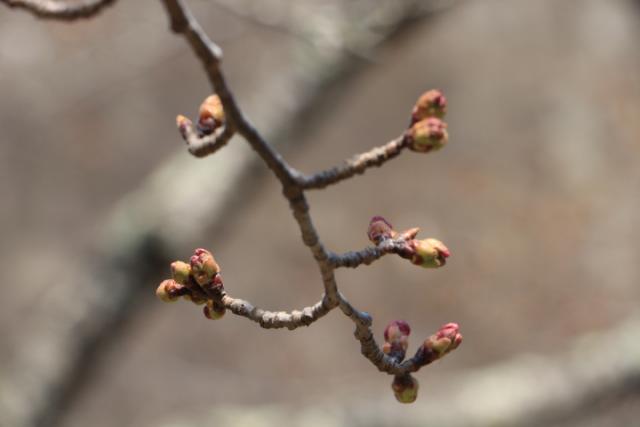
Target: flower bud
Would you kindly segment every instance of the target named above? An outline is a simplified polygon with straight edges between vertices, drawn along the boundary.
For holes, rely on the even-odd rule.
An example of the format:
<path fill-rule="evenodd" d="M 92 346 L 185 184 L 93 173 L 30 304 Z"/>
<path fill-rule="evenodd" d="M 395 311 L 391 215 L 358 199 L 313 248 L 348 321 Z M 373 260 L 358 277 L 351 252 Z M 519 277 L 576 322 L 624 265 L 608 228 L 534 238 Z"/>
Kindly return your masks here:
<path fill-rule="evenodd" d="M 188 290 L 182 285 L 171 279 L 167 279 L 162 282 L 161 283 L 156 290 L 156 296 L 164 302 L 173 302 L 179 299 L 180 296 L 187 294 Z"/>
<path fill-rule="evenodd" d="M 447 124 L 438 118 L 433 117 L 424 119 L 414 124 L 407 132 L 406 137 L 408 139 L 409 149 L 418 152 L 426 152 L 438 150 L 444 146 L 448 141 Z"/>
<path fill-rule="evenodd" d="M 409 242 L 409 246 L 412 252 L 411 262 L 416 265 L 426 268 L 437 268 L 446 265 L 446 260 L 450 255 L 449 249 L 439 240 L 428 238 L 430 239 L 418 240 L 413 240 Z"/>
<path fill-rule="evenodd" d="M 180 284 L 184 285 L 188 284 L 189 276 L 191 273 L 191 269 L 190 265 L 184 262 L 180 261 L 176 261 L 171 264 L 171 272 L 173 280 Z"/>
<path fill-rule="evenodd" d="M 226 309 L 223 305 L 216 301 L 212 300 L 208 300 L 206 304 L 203 308 L 203 312 L 205 316 L 209 319 L 213 320 L 217 320 L 223 317 L 226 311 Z"/>
<path fill-rule="evenodd" d="M 408 374 L 403 376 L 395 376 L 392 383 L 392 387 L 395 396 L 398 402 L 403 403 L 411 403 L 415 401 L 417 397 L 419 386 L 418 381 L 411 375 Z"/>
<path fill-rule="evenodd" d="M 225 119 L 223 107 L 220 98 L 215 94 L 206 98 L 201 105 L 199 111 L 198 131 L 204 135 L 208 135 L 212 133 L 223 124 Z"/>
<path fill-rule="evenodd" d="M 395 234 L 391 224 L 382 217 L 380 216 L 374 216 L 370 221 L 367 233 L 369 240 L 376 245 L 387 239 L 392 238 Z"/>
<path fill-rule="evenodd" d="M 220 269 L 211 252 L 201 248 L 195 250 L 194 255 L 190 258 L 191 273 L 198 284 L 202 286 L 209 283 L 220 271 Z"/>
<path fill-rule="evenodd" d="M 181 135 L 183 139 L 188 140 L 189 133 L 189 129 L 190 129 L 192 125 L 192 121 L 186 117 L 182 115 L 178 115 L 176 118 L 176 124 Z"/>
<path fill-rule="evenodd" d="M 417 101 L 412 112 L 412 124 L 416 123 L 426 118 L 432 117 L 443 118 L 446 113 L 447 102 L 445 97 L 441 91 L 436 89 L 432 89 L 422 94 Z"/>
<path fill-rule="evenodd" d="M 410 328 L 407 322 L 398 320 L 389 323 L 384 331 L 384 335 L 385 343 L 382 348 L 383 353 L 399 361 L 403 360 L 406 354 L 406 351 L 408 347 L 408 337 L 410 333 Z"/>
<path fill-rule="evenodd" d="M 409 336 L 411 331 L 409 324 L 405 321 L 399 320 L 395 320 L 388 324 L 384 331 L 384 338 L 386 342 L 391 342 L 399 339 L 403 336 Z"/>
<path fill-rule="evenodd" d="M 440 327 L 440 329 L 426 340 L 423 345 L 424 351 L 428 356 L 429 354 L 432 361 L 440 358 L 457 348 L 462 341 L 462 336 L 459 332 L 459 326 L 455 323 L 448 323 Z"/>

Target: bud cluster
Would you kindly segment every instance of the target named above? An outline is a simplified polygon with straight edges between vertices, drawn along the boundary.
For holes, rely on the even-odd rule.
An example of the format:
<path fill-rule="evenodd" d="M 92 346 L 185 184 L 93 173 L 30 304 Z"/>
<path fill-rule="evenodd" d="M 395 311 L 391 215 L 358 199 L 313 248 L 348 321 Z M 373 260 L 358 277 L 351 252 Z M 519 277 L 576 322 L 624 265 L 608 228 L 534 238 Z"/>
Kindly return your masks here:
<path fill-rule="evenodd" d="M 417 366 L 416 370 L 443 357 L 458 347 L 462 341 L 462 336 L 459 331 L 459 326 L 455 323 L 447 323 L 439 328 L 437 332 L 425 340 L 411 360 Z M 410 328 L 407 322 L 396 320 L 388 324 L 384 331 L 385 343 L 382 348 L 383 353 L 399 362 L 403 360 L 407 351 Z M 395 376 L 392 385 L 395 397 L 400 403 L 412 403 L 417 399 L 418 383 L 409 373 Z"/>
<path fill-rule="evenodd" d="M 200 248 L 195 250 L 190 262 L 176 261 L 171 264 L 171 279 L 164 280 L 156 290 L 156 294 L 159 299 L 165 302 L 175 301 L 181 297 L 197 305 L 204 305 L 203 310 L 205 316 L 210 319 L 218 319 L 222 317 L 226 310 L 224 306 L 217 298 L 223 289 L 223 282 L 220 274 L 221 270 L 210 251 Z"/>
<path fill-rule="evenodd" d="M 442 119 L 446 113 L 447 102 L 446 99 L 440 90 L 433 89 L 426 92 L 420 96 L 416 103 L 412 112 L 411 124 L 409 129 L 405 135 L 406 140 L 410 149 L 417 152 L 426 152 L 438 150 L 444 146 L 448 141 L 447 125 Z"/>
<path fill-rule="evenodd" d="M 380 216 L 374 216 L 370 221 L 367 233 L 369 240 L 374 244 L 379 245 L 389 239 L 394 239 L 394 244 L 390 250 L 400 256 L 410 260 L 413 264 L 426 268 L 437 268 L 446 265 L 446 260 L 451 254 L 448 248 L 440 241 L 436 239 L 430 238 L 419 240 L 415 238 L 419 232 L 419 228 L 412 228 L 400 233 L 396 232 L 388 221 L 384 218 Z"/>

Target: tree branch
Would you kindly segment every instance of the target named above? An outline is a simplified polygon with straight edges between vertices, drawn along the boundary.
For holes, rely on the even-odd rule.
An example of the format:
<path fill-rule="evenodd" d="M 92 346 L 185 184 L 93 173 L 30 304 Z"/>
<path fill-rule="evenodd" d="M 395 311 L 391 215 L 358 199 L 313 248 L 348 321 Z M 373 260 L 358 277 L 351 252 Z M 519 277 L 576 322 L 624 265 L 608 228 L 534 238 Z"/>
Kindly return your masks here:
<path fill-rule="evenodd" d="M 349 159 L 345 160 L 343 164 L 311 175 L 299 177 L 299 182 L 302 188 L 307 189 L 321 189 L 341 181 L 352 177 L 357 174 L 363 174 L 369 167 L 379 167 L 387 161 L 396 157 L 408 146 L 405 137 L 403 135 L 382 146 L 374 148 L 367 152 L 356 155 Z"/>

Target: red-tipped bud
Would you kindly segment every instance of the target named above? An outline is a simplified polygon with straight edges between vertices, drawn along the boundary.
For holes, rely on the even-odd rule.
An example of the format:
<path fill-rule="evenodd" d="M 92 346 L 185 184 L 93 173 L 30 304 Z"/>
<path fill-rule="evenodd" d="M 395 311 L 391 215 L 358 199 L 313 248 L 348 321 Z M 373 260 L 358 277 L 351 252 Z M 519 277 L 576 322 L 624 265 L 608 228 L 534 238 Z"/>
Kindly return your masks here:
<path fill-rule="evenodd" d="M 395 396 L 398 402 L 403 403 L 412 403 L 416 400 L 419 388 L 419 384 L 417 380 L 411 375 L 408 374 L 403 376 L 395 376 L 392 384 L 392 388 Z"/>
<path fill-rule="evenodd" d="M 424 352 L 429 355 L 431 360 L 435 360 L 440 358 L 457 348 L 462 343 L 462 336 L 459 332 L 459 326 L 455 323 L 448 323 L 440 327 L 438 331 L 427 339 L 423 344 Z"/>
<path fill-rule="evenodd" d="M 406 138 L 408 139 L 408 147 L 412 150 L 418 152 L 426 152 L 438 150 L 444 146 L 448 141 L 447 124 L 438 118 L 433 117 L 421 120 L 413 125 L 406 134 Z"/>
<path fill-rule="evenodd" d="M 386 327 L 384 331 L 384 339 L 388 342 L 397 340 L 401 337 L 410 335 L 411 330 L 409 324 L 405 321 L 400 320 L 396 320 L 389 323 Z"/>
<path fill-rule="evenodd" d="M 428 238 L 430 239 L 418 240 L 413 240 L 409 242 L 409 246 L 412 252 L 411 262 L 416 265 L 426 268 L 436 268 L 444 266 L 446 264 L 446 260 L 451 254 L 448 248 L 439 240 Z"/>
<path fill-rule="evenodd" d="M 201 248 L 195 250 L 194 255 L 190 258 L 191 273 L 198 284 L 202 286 L 211 282 L 220 271 L 220 269 L 211 252 Z"/>
<path fill-rule="evenodd" d="M 216 95 L 211 95 L 204 100 L 200 107 L 199 112 L 198 131 L 204 135 L 208 135 L 212 133 L 223 124 L 225 119 L 223 107 L 220 98 Z"/>
<path fill-rule="evenodd" d="M 391 238 L 395 235 L 392 225 L 384 218 L 380 216 L 374 216 L 370 221 L 367 233 L 369 240 L 376 245 L 380 243 L 384 240 Z"/>
<path fill-rule="evenodd" d="M 203 308 L 203 313 L 208 319 L 215 320 L 219 319 L 223 317 L 226 311 L 226 309 L 223 305 L 216 301 L 208 300 L 206 304 Z"/>
<path fill-rule="evenodd" d="M 416 123 L 426 118 L 433 117 L 442 118 L 446 115 L 447 102 L 445 97 L 441 91 L 436 89 L 432 89 L 422 94 L 417 101 L 412 112 L 412 124 Z"/>
<path fill-rule="evenodd" d="M 188 283 L 189 277 L 191 273 L 191 269 L 190 265 L 184 262 L 180 261 L 176 261 L 171 264 L 171 272 L 173 280 L 180 284 L 184 285 Z"/>
<path fill-rule="evenodd" d="M 162 282 L 161 283 L 156 290 L 156 296 L 164 302 L 173 302 L 179 299 L 179 297 L 187 294 L 188 290 L 182 285 L 171 279 L 167 279 Z"/>
<path fill-rule="evenodd" d="M 384 331 L 384 335 L 385 343 L 382 348 L 382 351 L 386 354 L 400 361 L 404 359 L 408 345 L 408 337 L 410 333 L 410 327 L 408 323 L 400 320 L 396 320 L 389 323 Z"/>

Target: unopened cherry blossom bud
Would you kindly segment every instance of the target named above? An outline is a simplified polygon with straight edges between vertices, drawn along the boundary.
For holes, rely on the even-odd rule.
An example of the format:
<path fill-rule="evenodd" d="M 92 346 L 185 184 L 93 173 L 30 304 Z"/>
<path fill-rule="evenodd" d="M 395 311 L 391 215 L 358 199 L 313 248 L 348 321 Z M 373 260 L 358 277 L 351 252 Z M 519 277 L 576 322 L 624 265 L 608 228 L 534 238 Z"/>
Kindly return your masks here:
<path fill-rule="evenodd" d="M 384 331 L 384 339 L 388 342 L 396 340 L 403 336 L 409 336 L 411 331 L 409 324 L 405 321 L 401 320 L 396 320 L 389 323 L 386 327 Z"/>
<path fill-rule="evenodd" d="M 417 101 L 412 112 L 412 124 L 416 123 L 426 118 L 433 117 L 442 118 L 446 115 L 447 102 L 445 96 L 440 90 L 432 89 L 422 94 Z"/>
<path fill-rule="evenodd" d="M 403 403 L 412 403 L 416 400 L 418 392 L 419 387 L 419 383 L 412 375 L 407 374 L 402 376 L 395 376 L 392 383 L 392 387 L 395 396 L 398 402 Z"/>
<path fill-rule="evenodd" d="M 223 124 L 225 119 L 223 107 L 220 98 L 216 95 L 211 95 L 204 100 L 200 107 L 199 112 L 198 131 L 204 135 L 208 135 L 212 133 Z"/>
<path fill-rule="evenodd" d="M 369 240 L 376 245 L 387 239 L 392 238 L 395 234 L 395 233 L 391 224 L 381 216 L 374 216 L 370 221 L 367 233 Z"/>
<path fill-rule="evenodd" d="M 156 296 L 164 302 L 173 302 L 177 300 L 182 296 L 188 294 L 188 289 L 182 285 L 171 279 L 167 279 L 162 282 L 161 283 L 156 290 Z"/>
<path fill-rule="evenodd" d="M 433 360 L 438 359 L 457 348 L 462 341 L 462 336 L 459 332 L 459 326 L 455 323 L 448 323 L 440 327 L 440 328 L 436 333 L 431 336 L 424 342 L 423 347 L 427 357 L 429 357 Z"/>
<path fill-rule="evenodd" d="M 444 266 L 446 264 L 446 260 L 451 254 L 448 248 L 440 241 L 435 239 L 429 238 L 430 239 L 416 240 L 412 240 L 408 243 L 412 253 L 411 262 L 416 265 L 426 268 L 436 268 Z"/>
<path fill-rule="evenodd" d="M 410 327 L 408 323 L 400 320 L 396 320 L 389 323 L 384 331 L 384 335 L 385 343 L 382 348 L 382 352 L 399 361 L 404 359 L 408 345 L 408 337 L 410 333 Z"/>
<path fill-rule="evenodd" d="M 194 255 L 190 258 L 191 274 L 199 285 L 209 284 L 220 271 L 220 269 L 211 252 L 201 248 L 199 248 L 194 251 Z"/>
<path fill-rule="evenodd" d="M 414 124 L 407 132 L 406 136 L 409 149 L 418 152 L 426 152 L 438 150 L 444 146 L 448 141 L 447 124 L 438 118 L 433 117 L 424 119 Z"/>
<path fill-rule="evenodd" d="M 171 264 L 171 272 L 173 280 L 180 284 L 184 285 L 188 283 L 189 277 L 191 273 L 191 269 L 190 265 L 182 261 L 176 261 Z"/>
<path fill-rule="evenodd" d="M 203 313 L 208 319 L 215 320 L 222 318 L 226 312 L 226 308 L 220 303 L 212 300 L 208 300 L 206 304 L 203 308 Z"/>

